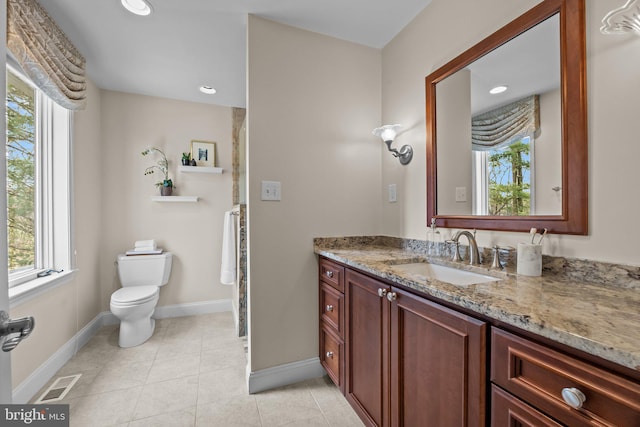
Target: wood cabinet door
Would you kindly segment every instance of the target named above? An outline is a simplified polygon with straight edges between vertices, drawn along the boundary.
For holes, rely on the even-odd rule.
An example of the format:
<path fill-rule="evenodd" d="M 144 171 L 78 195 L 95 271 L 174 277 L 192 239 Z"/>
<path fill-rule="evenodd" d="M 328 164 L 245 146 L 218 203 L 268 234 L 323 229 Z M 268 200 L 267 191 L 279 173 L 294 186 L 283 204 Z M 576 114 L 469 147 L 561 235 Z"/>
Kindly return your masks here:
<path fill-rule="evenodd" d="M 389 302 L 378 293 L 387 293 L 389 287 L 369 277 L 347 269 L 345 274 L 346 330 L 346 397 L 365 424 L 372 426 L 387 426 L 389 414 L 388 403 L 388 329 Z"/>
<path fill-rule="evenodd" d="M 391 348 L 390 352 L 391 420 L 391 426 L 422 426 L 427 427 L 486 426 L 486 351 L 487 329 L 486 323 L 392 287 L 392 303 L 390 307 L 391 330 L 390 335 Z"/>

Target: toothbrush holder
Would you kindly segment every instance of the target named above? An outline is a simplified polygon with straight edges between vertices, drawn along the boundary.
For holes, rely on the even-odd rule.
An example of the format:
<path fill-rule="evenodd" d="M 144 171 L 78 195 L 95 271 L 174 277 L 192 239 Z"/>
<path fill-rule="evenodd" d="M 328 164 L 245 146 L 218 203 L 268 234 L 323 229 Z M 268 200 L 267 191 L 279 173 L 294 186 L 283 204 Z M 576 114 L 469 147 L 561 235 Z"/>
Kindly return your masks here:
<path fill-rule="evenodd" d="M 517 274 L 528 276 L 541 276 L 542 272 L 542 245 L 529 243 L 518 243 L 517 250 Z"/>

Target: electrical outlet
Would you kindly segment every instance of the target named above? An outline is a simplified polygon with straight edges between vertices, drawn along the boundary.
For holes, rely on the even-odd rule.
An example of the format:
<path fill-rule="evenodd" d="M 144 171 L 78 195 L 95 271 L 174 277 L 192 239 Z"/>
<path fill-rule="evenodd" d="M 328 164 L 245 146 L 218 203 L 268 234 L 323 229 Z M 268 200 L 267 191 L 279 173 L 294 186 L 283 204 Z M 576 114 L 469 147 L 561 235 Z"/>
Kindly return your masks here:
<path fill-rule="evenodd" d="M 456 190 L 455 197 L 456 202 L 466 202 L 467 200 L 466 191 L 466 187 L 456 187 L 455 192 Z"/>
<path fill-rule="evenodd" d="M 388 187 L 388 200 L 390 203 L 394 203 L 397 202 L 397 189 L 396 184 L 390 184 Z"/>
<path fill-rule="evenodd" d="M 274 181 L 262 181 L 261 194 L 261 200 L 266 201 L 281 201 L 281 183 Z"/>

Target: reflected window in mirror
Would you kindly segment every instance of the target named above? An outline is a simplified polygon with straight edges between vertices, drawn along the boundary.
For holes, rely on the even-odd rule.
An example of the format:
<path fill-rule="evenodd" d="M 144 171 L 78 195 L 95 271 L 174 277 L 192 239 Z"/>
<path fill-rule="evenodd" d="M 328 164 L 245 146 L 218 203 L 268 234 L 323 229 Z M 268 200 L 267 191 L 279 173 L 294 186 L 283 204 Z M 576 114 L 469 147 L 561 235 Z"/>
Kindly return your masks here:
<path fill-rule="evenodd" d="M 546 214 L 561 215 L 562 201 L 551 182 L 558 183 L 561 179 L 561 153 L 559 120 L 553 117 L 559 117 L 559 94 L 557 89 L 542 95 L 530 96 L 506 105 L 472 117 L 471 134 L 472 166 L 472 215 L 509 216 L 524 216 Z M 542 139 L 540 97 L 545 100 L 545 108 L 552 111 L 545 111 L 545 135 Z M 536 164 L 539 157 L 540 167 Z"/>
<path fill-rule="evenodd" d="M 532 154 L 534 150 L 534 139 L 529 135 L 512 142 L 487 150 L 473 150 L 472 180 L 473 190 L 472 198 L 473 204 L 473 215 L 516 216 L 529 215 L 535 212 L 535 189 L 531 171 L 534 167 Z"/>

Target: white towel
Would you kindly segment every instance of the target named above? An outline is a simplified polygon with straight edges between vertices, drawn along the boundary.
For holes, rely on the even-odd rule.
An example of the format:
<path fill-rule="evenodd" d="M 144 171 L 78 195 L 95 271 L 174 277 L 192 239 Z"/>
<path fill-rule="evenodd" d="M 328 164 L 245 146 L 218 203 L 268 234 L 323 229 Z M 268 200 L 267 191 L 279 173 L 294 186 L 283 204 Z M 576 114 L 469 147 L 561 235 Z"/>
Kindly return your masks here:
<path fill-rule="evenodd" d="M 220 283 L 227 285 L 231 285 L 235 284 L 236 276 L 236 258 L 235 235 L 234 217 L 231 211 L 226 211 L 224 218 L 223 240 L 222 249 L 221 264 Z"/>
<path fill-rule="evenodd" d="M 155 240 L 140 240 L 135 242 L 134 247 L 135 248 L 145 248 L 146 251 L 149 248 L 153 248 L 150 250 L 155 250 L 157 246 Z"/>

